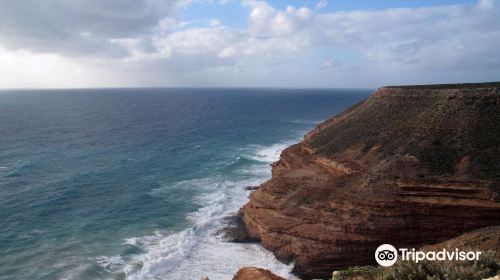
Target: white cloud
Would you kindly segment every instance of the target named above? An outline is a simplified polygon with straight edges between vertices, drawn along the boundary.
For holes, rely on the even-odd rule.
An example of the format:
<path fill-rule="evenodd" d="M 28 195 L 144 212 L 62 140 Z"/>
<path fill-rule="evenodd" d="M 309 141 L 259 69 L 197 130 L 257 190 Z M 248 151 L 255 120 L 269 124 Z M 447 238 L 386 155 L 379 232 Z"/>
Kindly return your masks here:
<path fill-rule="evenodd" d="M 227 47 L 223 49 L 217 54 L 218 57 L 223 58 L 227 58 L 232 57 L 236 55 L 236 51 L 235 47 Z"/>
<path fill-rule="evenodd" d="M 485 10 L 489 10 L 493 9 L 495 5 L 494 0 L 479 0 L 478 5 L 479 8 Z"/>
<path fill-rule="evenodd" d="M 326 8 L 328 5 L 328 1 L 326 0 L 321 0 L 316 4 L 315 8 L 318 9 Z"/>
<path fill-rule="evenodd" d="M 69 55 L 92 55 L 108 57 L 122 57 L 127 56 L 126 51 L 111 41 L 113 39 L 142 38 L 146 41 L 160 22 L 163 29 L 167 27 L 167 23 L 173 20 L 175 10 L 181 1 L 173 0 L 109 0 L 105 1 L 95 0 L 26 0 L 20 1 L 0 0 L 0 45 L 11 50 L 24 49 L 45 53 L 55 53 Z"/>
<path fill-rule="evenodd" d="M 375 86 L 393 83 L 411 83 L 476 81 L 498 79 L 500 72 L 500 9 L 494 0 L 480 0 L 474 5 L 462 5 L 341 12 L 322 12 L 326 1 L 319 1 L 314 9 L 289 6 L 280 11 L 265 1 L 245 0 L 240 3 L 248 10 L 247 27 L 234 28 L 223 25 L 220 19 L 206 19 L 204 28 L 192 22 L 177 20 L 175 13 L 179 6 L 194 5 L 192 1 L 184 0 L 165 2 L 159 0 L 125 1 L 104 4 L 100 1 L 66 1 L 62 6 L 68 14 L 80 19 L 57 18 L 48 20 L 48 24 L 40 24 L 44 17 L 36 15 L 28 23 L 20 22 L 19 14 L 9 0 L 0 0 L 0 12 L 0 16 L 6 15 L 12 30 L 0 34 L 0 45 L 11 49 L 26 49 L 34 58 L 37 52 L 51 53 L 72 63 L 88 65 L 88 54 L 98 54 L 100 66 L 109 68 L 109 72 L 117 75 L 102 75 L 98 79 L 119 83 L 123 76 L 135 78 L 127 81 L 141 85 L 178 85 L 283 86 Z M 102 5 L 118 5 L 119 9 L 104 9 Z M 14 74 L 2 73 L 8 77 L 15 79 Z M 43 4 L 38 4 L 37 9 L 47 7 Z M 57 68 L 64 68 L 62 63 Z"/>
<path fill-rule="evenodd" d="M 292 6 L 287 6 L 285 10 L 281 11 L 276 10 L 266 2 L 260 1 L 251 1 L 242 1 L 244 6 L 250 8 L 250 13 L 248 18 L 250 35 L 254 37 L 268 37 L 291 36 L 295 36 L 304 28 L 309 27 L 309 21 L 312 19 L 313 15 L 312 11 L 306 7 L 302 7 L 297 9 Z"/>
<path fill-rule="evenodd" d="M 62 87 L 72 88 L 79 87 L 89 87 L 89 85 L 97 87 L 126 86 L 140 82 L 119 69 L 115 68 L 104 67 L 104 65 L 90 61 L 84 63 L 55 54 L 40 54 L 22 50 L 10 51 L 0 48 L 0 85 L 4 88 L 39 88 Z"/>
<path fill-rule="evenodd" d="M 221 25 L 221 21 L 218 19 L 211 19 L 209 22 L 210 27 L 217 27 Z"/>
<path fill-rule="evenodd" d="M 342 67 L 342 64 L 338 61 L 334 59 L 329 58 L 322 65 L 324 69 L 337 68 Z"/>

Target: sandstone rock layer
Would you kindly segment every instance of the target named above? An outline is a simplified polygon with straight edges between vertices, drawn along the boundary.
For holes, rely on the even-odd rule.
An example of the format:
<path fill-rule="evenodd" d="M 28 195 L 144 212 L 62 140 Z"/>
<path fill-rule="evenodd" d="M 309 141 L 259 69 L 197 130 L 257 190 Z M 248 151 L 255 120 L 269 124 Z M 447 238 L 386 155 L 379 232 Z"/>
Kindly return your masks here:
<path fill-rule="evenodd" d="M 499 182 L 500 178 L 500 82 L 488 84 L 397 87 L 380 88 L 369 98 L 319 125 L 304 137 L 303 141 L 284 150 L 279 161 L 272 165 L 272 178 L 252 193 L 249 201 L 240 211 L 244 226 L 249 238 L 259 240 L 264 247 L 272 251 L 282 261 L 295 261 L 295 273 L 307 277 L 327 277 L 335 270 L 355 265 L 374 264 L 374 250 L 382 243 L 413 247 L 440 242 L 477 228 L 500 224 Z"/>
<path fill-rule="evenodd" d="M 239 270 L 233 278 L 233 280 L 285 280 L 285 279 L 274 274 L 268 270 L 252 267 L 244 267 Z"/>

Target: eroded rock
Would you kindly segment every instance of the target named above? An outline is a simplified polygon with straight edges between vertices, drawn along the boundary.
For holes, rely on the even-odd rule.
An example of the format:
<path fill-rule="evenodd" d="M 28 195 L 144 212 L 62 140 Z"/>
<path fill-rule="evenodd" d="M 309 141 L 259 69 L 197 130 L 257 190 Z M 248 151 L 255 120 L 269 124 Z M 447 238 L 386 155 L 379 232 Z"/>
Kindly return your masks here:
<path fill-rule="evenodd" d="M 285 280 L 285 278 L 280 277 L 272 273 L 271 271 L 259 268 L 253 267 L 244 267 L 239 270 L 233 278 L 233 280 Z"/>

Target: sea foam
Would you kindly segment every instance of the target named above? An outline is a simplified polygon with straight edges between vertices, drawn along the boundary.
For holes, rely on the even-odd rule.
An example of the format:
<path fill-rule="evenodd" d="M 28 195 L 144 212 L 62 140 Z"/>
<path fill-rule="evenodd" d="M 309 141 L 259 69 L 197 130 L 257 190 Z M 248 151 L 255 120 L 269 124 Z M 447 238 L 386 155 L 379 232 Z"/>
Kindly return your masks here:
<path fill-rule="evenodd" d="M 245 266 L 254 266 L 269 269 L 281 276 L 291 279 L 292 264 L 287 265 L 277 261 L 271 253 L 257 244 L 240 244 L 225 241 L 220 235 L 216 234 L 224 225 L 224 218 L 237 212 L 240 207 L 247 201 L 249 192 L 244 187 L 258 185 L 270 178 L 270 164 L 278 159 L 281 151 L 293 142 L 287 142 L 269 146 L 251 145 L 241 150 L 242 154 L 236 156 L 236 160 L 243 158 L 251 159 L 250 163 L 242 165 L 234 171 L 235 174 L 244 175 L 244 179 L 233 180 L 235 176 L 217 176 L 198 179 L 179 181 L 175 185 L 151 190 L 149 195 L 156 196 L 173 188 L 182 188 L 187 187 L 196 188 L 201 193 L 194 198 L 195 202 L 202 206 L 199 210 L 186 217 L 192 226 L 179 232 L 157 231 L 150 235 L 129 238 L 124 241 L 125 244 L 138 247 L 143 253 L 125 256 L 101 256 L 95 259 L 96 263 L 110 272 L 121 271 L 126 275 L 126 279 L 134 280 L 145 279 L 199 279 L 205 275 L 212 279 L 231 279 L 239 268 Z"/>

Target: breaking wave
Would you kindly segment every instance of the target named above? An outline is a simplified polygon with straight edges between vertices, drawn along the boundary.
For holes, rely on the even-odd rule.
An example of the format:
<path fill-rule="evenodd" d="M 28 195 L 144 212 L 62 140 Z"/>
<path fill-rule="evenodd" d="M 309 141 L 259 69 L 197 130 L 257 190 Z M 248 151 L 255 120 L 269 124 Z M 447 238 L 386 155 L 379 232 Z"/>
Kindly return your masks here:
<path fill-rule="evenodd" d="M 231 279 L 235 272 L 242 266 L 254 266 L 269 269 L 281 276 L 290 278 L 291 265 L 284 264 L 276 260 L 271 252 L 267 251 L 257 244 L 240 244 L 225 241 L 220 235 L 216 234 L 224 225 L 224 218 L 237 212 L 240 207 L 247 201 L 249 193 L 244 187 L 258 185 L 271 177 L 269 164 L 279 159 L 280 151 L 288 146 L 293 142 L 286 142 L 269 146 L 251 145 L 241 149 L 241 154 L 236 156 L 228 165 L 229 171 L 227 175 L 223 175 L 180 181 L 172 185 L 162 187 L 149 191 L 150 196 L 160 196 L 175 189 L 194 189 L 198 194 L 194 196 L 194 202 L 202 206 L 195 212 L 190 214 L 185 218 L 191 226 L 179 232 L 163 231 L 157 231 L 150 235 L 138 237 L 132 237 L 125 240 L 124 244 L 137 248 L 141 253 L 135 254 L 112 256 L 102 256 L 95 258 L 95 262 L 105 270 L 114 273 L 119 272 L 124 274 L 126 279 L 134 280 L 139 279 L 199 279 L 203 276 L 207 276 L 211 279 Z"/>

